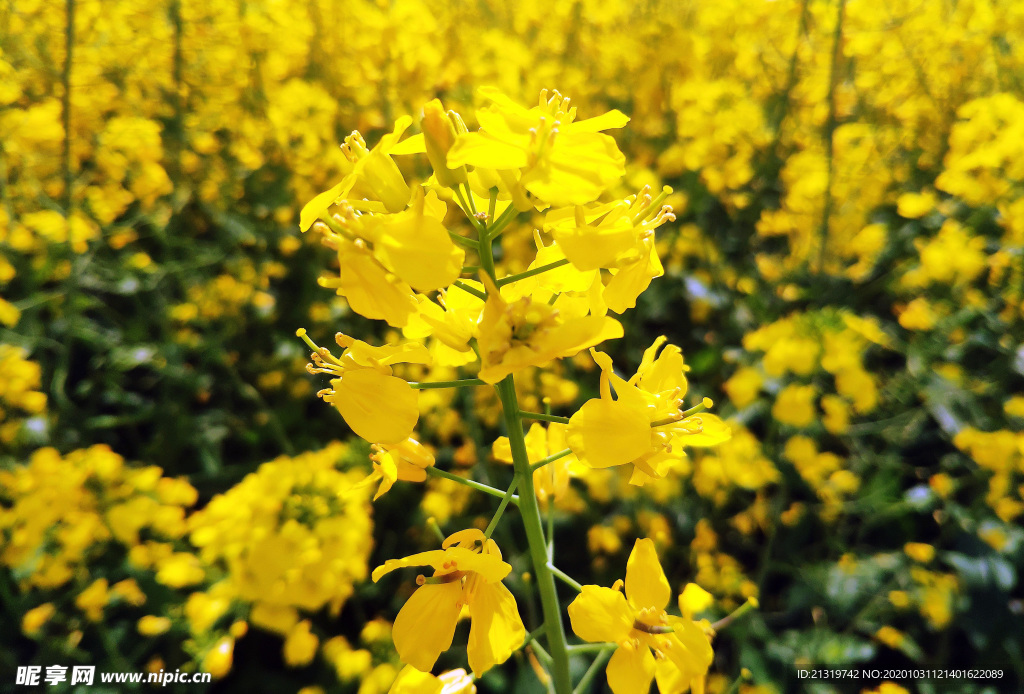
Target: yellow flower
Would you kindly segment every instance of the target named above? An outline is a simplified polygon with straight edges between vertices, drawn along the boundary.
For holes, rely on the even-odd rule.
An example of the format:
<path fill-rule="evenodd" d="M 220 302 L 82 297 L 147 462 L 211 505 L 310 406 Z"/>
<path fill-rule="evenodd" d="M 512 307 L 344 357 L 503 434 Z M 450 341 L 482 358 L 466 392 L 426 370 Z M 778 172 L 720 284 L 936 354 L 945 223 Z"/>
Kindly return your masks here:
<path fill-rule="evenodd" d="M 195 584 L 203 580 L 205 573 L 197 557 L 187 552 L 177 552 L 158 562 L 157 581 L 170 587 L 177 588 Z"/>
<path fill-rule="evenodd" d="M 758 369 L 751 367 L 744 367 L 737 370 L 725 383 L 723 387 L 737 409 L 742 409 L 753 402 L 757 398 L 764 381 L 762 374 Z"/>
<path fill-rule="evenodd" d="M 371 573 L 374 582 L 395 569 L 411 566 L 431 566 L 435 570 L 432 577 L 417 576 L 418 588 L 399 612 L 393 627 L 395 647 L 402 661 L 423 672 L 430 671 L 441 652 L 450 648 L 462 607 L 467 606 L 472 619 L 468 647 L 469 666 L 477 676 L 505 660 L 523 643 L 525 632 L 514 598 L 501 581 L 511 570 L 511 566 L 503 561 L 497 545 L 475 528 L 452 534 L 443 544 L 443 549 L 424 552 L 400 559 L 387 561 Z"/>
<path fill-rule="evenodd" d="M 360 486 L 380 480 L 380 485 L 374 497 L 375 501 L 390 490 L 396 480 L 423 482 L 426 478 L 426 468 L 433 466 L 436 461 L 428 448 L 414 439 L 408 438 L 396 444 L 373 444 L 371 458 L 374 470 Z"/>
<path fill-rule="evenodd" d="M 681 446 L 713 446 L 731 437 L 729 427 L 716 416 L 704 413 L 681 412 L 680 407 L 688 386 L 684 373 L 688 370 L 678 347 L 670 344 L 655 358 L 666 338 L 662 335 L 646 350 L 637 372 L 628 382 L 615 374 L 611 359 L 605 354 L 591 349 L 592 355 L 601 367 L 601 397 L 589 400 L 570 420 L 567 441 L 582 463 L 594 468 L 604 468 L 631 463 L 635 467 L 630 483 L 641 485 L 650 478 L 662 478 L 670 467 L 684 456 Z M 705 409 L 711 402 L 706 398 L 695 410 Z M 612 383 L 617 397 L 612 399 Z"/>
<path fill-rule="evenodd" d="M 101 620 L 103 616 L 103 610 L 109 601 L 110 597 L 108 589 L 108 581 L 104 577 L 96 580 L 87 588 L 75 598 L 75 605 L 86 614 L 86 616 L 90 621 L 97 622 Z"/>
<path fill-rule="evenodd" d="M 935 558 L 935 550 L 934 546 L 925 543 L 915 542 L 909 542 L 904 545 L 904 551 L 910 558 L 919 563 L 929 563 Z"/>
<path fill-rule="evenodd" d="M 144 636 L 156 636 L 165 633 L 171 629 L 171 620 L 166 617 L 147 615 L 139 619 L 137 625 L 138 633 Z"/>
<path fill-rule="evenodd" d="M 335 289 L 338 295 L 344 297 L 353 311 L 367 318 L 375 320 L 384 320 L 393 327 L 404 327 L 415 310 L 417 299 L 409 285 L 382 265 L 363 239 L 351 240 L 325 232 L 324 243 L 337 251 L 340 275 L 336 278 L 320 277 L 319 284 L 324 287 Z"/>
<path fill-rule="evenodd" d="M 589 642 L 611 642 L 619 644 L 607 666 L 608 682 L 613 694 L 646 694 L 656 674 L 656 662 L 652 650 L 665 665 L 657 669 L 658 686 L 662 693 L 683 691 L 687 685 L 699 691 L 713 657 L 713 653 L 708 637 L 692 619 L 668 615 L 665 611 L 671 596 L 671 590 L 657 556 L 653 540 L 638 538 L 628 560 L 625 583 L 625 596 L 619 589 L 623 583 L 618 581 L 612 589 L 587 584 L 568 608 L 572 629 L 582 639 Z"/>
<path fill-rule="evenodd" d="M 812 386 L 808 385 L 789 384 L 778 395 L 772 409 L 772 417 L 781 423 L 800 428 L 808 427 L 813 421 L 816 413 L 814 404 L 817 390 Z"/>
<path fill-rule="evenodd" d="M 215 644 L 205 656 L 202 661 L 200 668 L 201 672 L 210 673 L 214 679 L 220 679 L 230 672 L 233 661 L 233 651 L 235 640 L 227 635 L 218 640 Z"/>
<path fill-rule="evenodd" d="M 623 335 L 622 326 L 618 321 L 608 316 L 594 293 L 599 284 L 596 280 L 589 301 L 561 294 L 553 305 L 530 296 L 508 303 L 487 275 L 482 275 L 484 283 L 488 288 L 488 296 L 479 328 L 478 340 L 481 363 L 479 378 L 491 384 L 497 383 L 510 374 L 529 366 L 541 366 L 554 359 L 574 356 L 583 349 Z"/>
<path fill-rule="evenodd" d="M 454 288 L 449 291 L 439 289 L 436 302 L 423 295 L 417 295 L 417 309 L 403 328 L 403 334 L 406 338 L 420 340 L 433 337 L 431 352 L 436 366 L 461 366 L 475 361 L 476 357 L 469 343 L 477 332 L 479 321 L 485 305 L 483 299 L 460 288 Z M 465 279 L 464 284 L 483 293 L 484 286 L 475 280 Z"/>
<path fill-rule="evenodd" d="M 624 157 L 611 137 L 599 131 L 623 127 L 630 119 L 617 110 L 586 120 L 574 122 L 576 111 L 558 92 L 541 91 L 539 105 L 531 109 L 523 108 L 494 88 L 482 88 L 478 92 L 492 104 L 476 112 L 480 131 L 460 135 L 448 152 L 447 165 L 452 168 L 468 165 L 501 172 L 518 173 L 519 180 L 506 176 L 502 178 L 512 191 L 516 207 L 524 211 L 531 204 L 556 206 L 581 205 L 594 201 L 624 175 Z M 524 190 L 533 195 L 535 200 L 526 198 Z"/>
<path fill-rule="evenodd" d="M 283 655 L 285 663 L 289 666 L 293 667 L 306 665 L 311 662 L 316 653 L 319 642 L 317 636 L 311 633 L 311 624 L 309 620 L 303 620 L 292 628 L 288 634 L 283 647 Z"/>
<path fill-rule="evenodd" d="M 374 255 L 382 264 L 417 291 L 425 292 L 447 287 L 457 279 L 461 273 L 465 252 L 454 243 L 442 221 L 447 213 L 447 205 L 432 191 L 425 195 L 422 187 L 417 187 L 409 208 L 394 215 L 368 215 L 365 225 L 366 232 L 373 243 Z"/>
<path fill-rule="evenodd" d="M 445 672 L 438 676 L 422 672 L 411 666 L 406 666 L 399 674 L 389 690 L 388 694 L 475 694 L 477 690 L 473 682 L 473 677 L 461 669 Z"/>
<path fill-rule="evenodd" d="M 378 202 L 389 212 L 397 212 L 405 208 L 410 198 L 411 192 L 400 171 L 389 154 L 412 122 L 411 116 L 403 116 L 397 120 L 392 133 L 384 136 L 372 150 L 368 150 L 362 137 L 358 131 L 353 131 L 345 140 L 342 150 L 352 166 L 342 181 L 330 189 L 316 196 L 304 206 L 300 213 L 300 230 L 305 231 L 338 200 L 349 197 L 367 199 Z"/>
<path fill-rule="evenodd" d="M 24 634 L 30 637 L 36 635 L 55 613 L 55 606 L 51 603 L 44 603 L 26 612 L 22 619 L 22 630 Z"/>
<path fill-rule="evenodd" d="M 905 634 L 890 626 L 886 625 L 877 630 L 875 637 L 888 646 L 895 649 L 900 648 L 904 642 L 905 638 Z"/>
<path fill-rule="evenodd" d="M 550 211 L 545 216 L 543 230 L 550 232 L 569 260 L 580 272 L 605 268 L 619 268 L 647 255 L 650 249 L 641 242 L 653 238 L 655 229 L 667 222 L 676 220 L 670 206 L 657 207 L 673 190 L 666 186 L 656 201 L 650 193 L 650 188 L 646 187 L 637 194 L 615 202 L 597 205 L 587 208 L 579 205 Z"/>
<path fill-rule="evenodd" d="M 425 104 L 421 126 L 424 142 L 424 149 L 439 184 L 446 187 L 452 187 L 467 182 L 467 170 L 462 166 L 452 169 L 447 166 L 447 156 L 460 130 L 465 133 L 466 128 L 460 117 L 453 111 L 446 112 L 438 98 Z"/>
<path fill-rule="evenodd" d="M 573 454 L 569 454 L 535 471 L 533 477 L 536 495 L 543 503 L 550 499 L 559 500 L 566 492 L 569 485 L 570 469 L 573 464 L 578 462 Z M 546 428 L 538 423 L 533 423 L 525 437 L 525 441 L 530 462 L 535 463 L 566 448 L 566 425 L 557 423 L 549 423 Z M 503 436 L 496 439 L 492 447 L 494 458 L 501 462 L 512 463 L 513 459 L 509 439 Z"/>
<path fill-rule="evenodd" d="M 405 381 L 392 375 L 392 365 L 399 363 L 430 363 L 430 356 L 422 345 L 414 343 L 376 347 L 339 333 L 335 340 L 345 351 L 336 359 L 327 348 L 320 348 L 307 337 L 304 328 L 296 333 L 314 349 L 307 370 L 311 373 L 325 373 L 336 377 L 330 381 L 331 388 L 322 390 L 317 394 L 327 402 L 333 404 L 355 433 L 368 441 L 378 443 L 398 443 L 409 437 L 418 419 L 418 392 Z"/>

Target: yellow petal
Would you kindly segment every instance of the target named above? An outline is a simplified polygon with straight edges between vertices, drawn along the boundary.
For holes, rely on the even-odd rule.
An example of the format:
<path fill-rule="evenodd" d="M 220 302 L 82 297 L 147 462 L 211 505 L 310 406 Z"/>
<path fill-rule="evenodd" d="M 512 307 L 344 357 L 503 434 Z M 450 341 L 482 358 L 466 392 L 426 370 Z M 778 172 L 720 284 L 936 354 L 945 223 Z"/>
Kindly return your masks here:
<path fill-rule="evenodd" d="M 582 462 L 594 468 L 604 468 L 628 463 L 639 457 L 649 449 L 651 440 L 650 421 L 643 411 L 630 407 L 625 403 L 602 399 L 590 399 L 570 420 L 567 439 L 570 447 Z"/>
<path fill-rule="evenodd" d="M 438 567 L 442 565 L 446 559 L 446 552 L 443 550 L 432 550 L 425 552 L 417 553 L 403 558 L 387 560 L 384 564 L 374 569 L 371 576 L 373 582 L 377 582 L 382 577 L 388 573 L 400 568 L 415 566 L 429 566 Z"/>
<path fill-rule="evenodd" d="M 615 184 L 624 174 L 624 157 L 611 137 L 603 134 L 582 132 L 577 134 L 561 133 L 552 146 L 547 158 L 549 166 L 535 166 L 522 175 L 521 184 L 534 195 L 552 206 L 584 205 L 596 200 L 604 190 Z"/>
<path fill-rule="evenodd" d="M 659 561 L 654 543 L 650 538 L 637 539 L 628 560 L 625 584 L 626 595 L 630 604 L 637 610 L 652 607 L 662 611 L 667 605 L 671 596 L 671 589 Z"/>
<path fill-rule="evenodd" d="M 580 593 L 568 607 L 568 612 L 573 632 L 582 639 L 589 642 L 620 642 L 629 637 L 634 618 L 633 612 L 621 592 L 600 586 L 585 585 Z"/>
<path fill-rule="evenodd" d="M 464 251 L 453 243 L 446 228 L 439 219 L 425 213 L 426 205 L 422 188 L 417 188 L 410 210 L 386 219 L 378 227 L 374 251 L 375 255 L 399 277 L 419 292 L 431 291 L 449 286 L 459 277 L 465 255 Z M 438 201 L 436 193 L 430 191 L 429 196 L 434 203 Z"/>
<path fill-rule="evenodd" d="M 328 190 L 317 195 L 304 206 L 300 212 L 300 229 L 303 233 L 308 230 L 321 214 L 326 212 L 335 200 L 347 193 L 354 183 L 354 177 L 345 177 L 340 183 Z"/>
<path fill-rule="evenodd" d="M 707 591 L 695 583 L 688 583 L 684 588 L 678 599 L 681 613 L 687 618 L 691 618 L 695 615 L 708 609 L 714 602 L 713 596 Z"/>
<path fill-rule="evenodd" d="M 652 279 L 661 276 L 664 271 L 653 247 L 650 255 L 637 261 L 624 266 L 616 272 L 605 288 L 604 297 L 610 310 L 619 314 L 635 307 L 637 297 L 648 288 Z"/>
<path fill-rule="evenodd" d="M 426 153 L 425 139 L 423 133 L 412 135 L 389 149 L 389 154 L 394 155 L 398 155 L 421 154 Z"/>
<path fill-rule="evenodd" d="M 376 466 L 381 476 L 381 483 L 373 499 L 375 501 L 388 492 L 398 478 L 398 471 L 396 463 L 394 459 L 390 453 L 385 453 L 378 457 Z"/>
<path fill-rule="evenodd" d="M 629 217 L 621 217 L 610 224 L 602 224 L 595 226 L 558 226 L 553 231 L 554 238 L 574 267 L 582 271 L 616 267 L 621 257 L 633 249 L 637 242 L 637 233 Z"/>
<path fill-rule="evenodd" d="M 639 383 L 640 387 L 649 392 L 654 393 L 681 389 L 680 397 L 686 393 L 688 385 L 685 374 L 688 368 L 685 364 L 681 351 L 678 346 L 671 344 L 666 345 L 661 354 L 654 358 L 658 348 L 666 340 L 663 335 L 645 352 L 641 365 L 637 372 L 641 377 Z"/>
<path fill-rule="evenodd" d="M 462 585 L 458 581 L 445 584 L 429 584 L 421 586 L 415 591 L 400 611 L 393 625 L 392 636 L 397 651 L 402 661 L 422 671 L 430 672 L 441 652 L 450 648 L 461 609 Z"/>
<path fill-rule="evenodd" d="M 601 115 L 572 123 L 567 128 L 568 131 L 573 133 L 590 132 L 597 132 L 609 129 L 615 129 L 622 128 L 629 122 L 630 118 L 616 109 Z"/>
<path fill-rule="evenodd" d="M 693 676 L 702 675 L 706 673 L 713 659 L 713 649 L 705 632 L 697 623 L 690 619 L 670 617 L 669 621 L 674 630 L 673 639 L 678 641 L 686 650 L 689 655 L 689 661 L 697 673 Z"/>
<path fill-rule="evenodd" d="M 606 672 L 609 686 L 614 694 L 648 694 L 655 671 L 655 660 L 649 648 L 645 645 L 635 648 L 631 646 L 618 647 L 608 663 Z"/>
<path fill-rule="evenodd" d="M 502 583 L 479 583 L 469 604 L 472 621 L 467 648 L 468 662 L 474 674 L 478 677 L 495 665 L 502 663 L 522 644 L 526 634 L 514 597 Z"/>
<path fill-rule="evenodd" d="M 359 369 L 346 372 L 342 378 L 330 381 L 334 391 L 332 402 L 355 433 L 368 441 L 378 443 L 397 443 L 411 435 L 418 419 L 418 392 L 402 379 L 382 374 L 374 369 Z"/>
<path fill-rule="evenodd" d="M 679 442 L 686 446 L 693 446 L 704 447 L 717 445 L 731 438 L 732 434 L 730 426 L 715 415 L 707 413 L 702 413 L 683 420 L 680 424 L 692 427 L 694 422 L 699 423 L 701 429 L 700 433 L 684 434 L 679 435 Z"/>
<path fill-rule="evenodd" d="M 337 289 L 338 293 L 346 298 L 353 311 L 367 318 L 386 321 L 391 327 L 401 328 L 408 322 L 410 315 L 416 311 L 417 304 L 414 294 L 409 286 L 387 272 L 383 266 L 366 250 L 358 249 L 352 244 L 346 244 L 338 254 L 339 266 L 339 277 L 320 281 L 322 285 Z"/>
<path fill-rule="evenodd" d="M 526 149 L 516 139 L 504 140 L 489 132 L 477 132 L 460 135 L 448 153 L 447 162 L 448 167 L 453 169 L 466 165 L 495 169 L 517 169 L 527 166 L 528 160 Z"/>
<path fill-rule="evenodd" d="M 387 694 L 441 694 L 444 685 L 438 678 L 429 673 L 421 672 L 411 666 L 406 666 L 401 671 L 389 690 Z"/>

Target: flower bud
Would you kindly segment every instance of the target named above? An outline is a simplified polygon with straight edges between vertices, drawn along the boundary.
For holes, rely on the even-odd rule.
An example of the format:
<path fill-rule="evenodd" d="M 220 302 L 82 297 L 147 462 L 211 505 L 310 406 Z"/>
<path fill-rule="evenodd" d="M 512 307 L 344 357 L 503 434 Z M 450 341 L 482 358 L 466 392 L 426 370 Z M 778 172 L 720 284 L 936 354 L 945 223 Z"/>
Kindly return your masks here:
<path fill-rule="evenodd" d="M 445 112 L 440 101 L 435 99 L 425 105 L 421 128 L 423 132 L 426 152 L 439 184 L 450 187 L 467 182 L 467 176 L 465 166 L 461 166 L 453 170 L 447 167 L 447 154 L 453 143 L 457 134 L 453 120 L 458 118 L 457 114 Z"/>

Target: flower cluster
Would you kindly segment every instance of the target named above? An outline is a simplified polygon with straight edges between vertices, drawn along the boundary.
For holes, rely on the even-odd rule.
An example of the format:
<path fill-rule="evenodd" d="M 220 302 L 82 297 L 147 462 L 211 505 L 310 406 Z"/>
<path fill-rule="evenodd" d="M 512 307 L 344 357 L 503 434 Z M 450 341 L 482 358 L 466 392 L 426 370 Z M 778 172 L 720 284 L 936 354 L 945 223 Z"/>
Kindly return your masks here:
<path fill-rule="evenodd" d="M 590 350 L 601 372 L 600 397 L 587 401 L 572 417 L 523 411 L 517 401 L 515 376 L 576 356 L 607 340 L 624 336 L 621 322 L 608 313 L 622 314 L 663 270 L 654 237 L 657 228 L 674 219 L 667 187 L 655 195 L 647 185 L 636 195 L 604 202 L 624 174 L 624 158 L 612 137 L 601 131 L 623 127 L 629 119 L 616 110 L 584 120 L 560 93 L 542 91 L 537 105 L 528 109 L 489 87 L 478 94 L 486 105 L 475 113 L 480 129 L 471 132 L 461 115 L 432 101 L 423 108 L 419 134 L 405 136 L 413 121 L 404 115 L 372 149 L 356 131 L 341 146 L 350 163 L 341 182 L 312 199 L 302 210 L 300 229 L 313 229 L 337 256 L 339 276 L 320 280 L 343 297 L 353 312 L 403 330 L 403 340 L 378 347 L 339 333 L 340 356 L 314 343 L 302 328 L 297 333 L 312 350 L 309 373 L 330 375 L 330 386 L 318 394 L 336 408 L 353 432 L 373 445 L 373 470 L 366 483 L 381 481 L 377 499 L 399 480 L 423 482 L 431 474 L 503 497 L 486 530 L 462 529 L 445 539 L 442 548 L 387 561 L 372 574 L 375 582 L 401 566 L 429 565 L 435 573 L 417 576 L 417 588 L 396 617 L 392 638 L 402 661 L 427 674 L 452 643 L 460 612 L 466 607 L 472 620 L 467 648 L 468 666 L 478 677 L 524 645 L 526 631 L 513 594 L 501 583 L 511 570 L 491 536 L 517 486 L 545 620 L 544 635 L 552 652 L 547 665 L 558 691 L 569 691 L 567 649 L 552 577 L 565 575 L 550 564 L 551 528 L 544 539 L 537 502 L 565 498 L 572 467 L 595 470 L 630 465 L 633 485 L 661 479 L 685 458 L 685 447 L 712 446 L 730 438 L 730 428 L 707 410 L 710 399 L 686 410 L 687 370 L 680 349 L 660 338 L 645 352 L 637 373 L 627 381 L 616 375 L 609 355 Z M 466 475 L 438 470 L 434 456 L 414 438 L 423 390 L 494 385 L 508 434 L 493 443 L 495 458 L 513 463 L 514 479 L 505 492 L 488 487 Z M 532 235 L 534 255 L 521 272 L 500 274 L 493 240 L 516 235 L 515 221 L 523 213 L 543 215 Z M 697 669 L 681 644 L 665 677 L 682 682 L 702 682 L 710 661 L 710 646 L 702 635 Z M 615 692 L 623 692 L 633 668 L 646 672 L 648 663 L 613 657 L 609 680 Z M 423 154 L 433 172 L 420 183 L 407 181 L 395 158 Z M 452 380 L 409 381 L 411 374 L 431 374 L 433 364 L 471 376 Z M 410 688 L 416 675 L 406 674 L 394 686 Z M 534 424 L 526 434 L 522 423 L 529 418 L 549 425 Z M 461 222 L 451 222 L 453 207 L 465 214 Z M 644 548 L 657 564 L 650 541 Z"/>

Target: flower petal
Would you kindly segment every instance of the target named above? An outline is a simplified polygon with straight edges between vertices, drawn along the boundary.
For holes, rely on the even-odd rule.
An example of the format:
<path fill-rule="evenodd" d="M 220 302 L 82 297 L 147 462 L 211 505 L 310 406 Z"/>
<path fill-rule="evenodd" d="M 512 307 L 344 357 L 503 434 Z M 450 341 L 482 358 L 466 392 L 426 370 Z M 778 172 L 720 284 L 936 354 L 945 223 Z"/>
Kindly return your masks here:
<path fill-rule="evenodd" d="M 468 661 L 471 669 L 478 677 L 495 665 L 505 662 L 508 658 L 523 642 L 526 632 L 514 598 L 502 583 L 486 583 L 480 582 L 477 586 L 469 605 L 472 621 L 467 648 Z"/>
<path fill-rule="evenodd" d="M 397 443 L 411 435 L 418 419 L 418 392 L 402 379 L 380 373 L 374 369 L 359 369 L 346 372 L 342 378 L 332 380 L 331 385 L 335 392 L 332 402 L 355 433 L 368 441 L 376 443 Z"/>
<path fill-rule="evenodd" d="M 429 673 L 421 672 L 411 666 L 406 666 L 398 675 L 387 694 L 441 694 L 444 685 L 441 680 Z"/>
<path fill-rule="evenodd" d="M 614 694 L 648 694 L 655 671 L 655 660 L 649 648 L 644 644 L 637 648 L 630 645 L 617 648 L 608 664 L 606 672 L 609 686 Z"/>
<path fill-rule="evenodd" d="M 414 554 L 403 558 L 387 560 L 384 564 L 373 570 L 371 577 L 373 582 L 377 582 L 383 576 L 399 568 L 418 566 L 431 566 L 435 568 L 440 567 L 446 559 L 446 550 L 433 550 Z"/>
<path fill-rule="evenodd" d="M 445 584 L 430 584 L 419 587 L 412 595 L 400 611 L 393 625 L 392 637 L 397 651 L 402 661 L 421 671 L 430 672 L 441 652 L 450 648 L 461 609 L 462 586 L 459 581 Z"/>
<path fill-rule="evenodd" d="M 580 593 L 568 607 L 571 626 L 576 635 L 588 642 L 619 642 L 629 637 L 633 622 L 633 613 L 621 592 L 609 588 L 592 585 L 585 585 Z"/>
<path fill-rule="evenodd" d="M 570 418 L 567 439 L 570 447 L 582 462 L 593 468 L 605 468 L 628 463 L 644 454 L 650 447 L 651 437 L 649 419 L 645 411 L 633 408 L 623 402 L 600 399 L 591 399 Z"/>
<path fill-rule="evenodd" d="M 650 538 L 637 539 L 628 560 L 625 583 L 625 590 L 629 603 L 634 609 L 653 608 L 663 611 L 671 598 L 671 589 L 659 561 L 654 543 Z"/>

